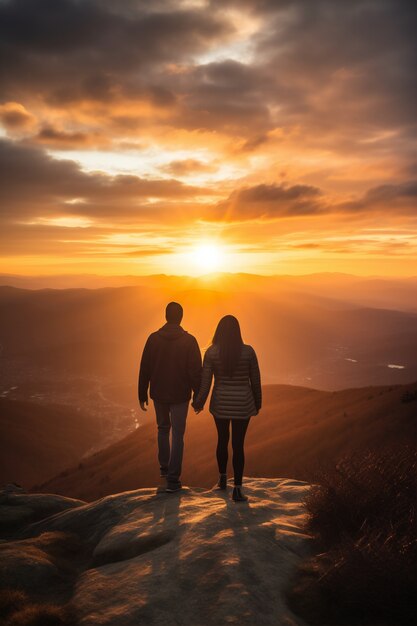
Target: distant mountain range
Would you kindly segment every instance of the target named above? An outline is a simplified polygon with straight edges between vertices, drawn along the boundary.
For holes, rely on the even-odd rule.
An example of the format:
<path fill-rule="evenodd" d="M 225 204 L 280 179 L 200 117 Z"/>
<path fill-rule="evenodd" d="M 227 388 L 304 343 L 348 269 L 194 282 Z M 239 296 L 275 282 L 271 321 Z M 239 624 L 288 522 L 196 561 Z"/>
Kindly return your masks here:
<path fill-rule="evenodd" d="M 138 362 L 147 334 L 164 324 L 164 307 L 170 299 L 182 301 L 185 311 L 183 326 L 195 335 L 203 349 L 208 345 L 219 318 L 226 313 L 235 314 L 241 322 L 244 339 L 257 350 L 265 383 L 280 383 L 306 385 L 329 390 L 371 384 L 407 383 L 417 379 L 417 343 L 416 280 L 373 281 L 342 275 L 313 275 L 309 277 L 264 277 L 238 274 L 207 277 L 203 280 L 169 277 L 143 277 L 141 286 L 93 289 L 27 290 L 0 286 L 0 339 L 2 359 L 19 358 L 34 367 L 49 367 L 56 371 L 105 376 L 128 386 L 130 399 L 136 382 Z"/>
<path fill-rule="evenodd" d="M 136 286 L 164 289 L 180 290 L 213 288 L 230 291 L 246 291 L 250 285 L 250 290 L 275 292 L 279 290 L 290 291 L 300 291 L 361 306 L 417 311 L 417 275 L 408 277 L 360 276 L 334 272 L 326 272 L 303 275 L 274 275 L 270 276 L 239 273 L 220 273 L 206 274 L 200 277 L 159 275 L 134 275 L 116 276 L 94 275 L 72 275 L 30 276 L 6 274 L 0 274 L 0 285 L 36 290 L 41 289 L 73 289 L 82 288 L 91 289 Z"/>

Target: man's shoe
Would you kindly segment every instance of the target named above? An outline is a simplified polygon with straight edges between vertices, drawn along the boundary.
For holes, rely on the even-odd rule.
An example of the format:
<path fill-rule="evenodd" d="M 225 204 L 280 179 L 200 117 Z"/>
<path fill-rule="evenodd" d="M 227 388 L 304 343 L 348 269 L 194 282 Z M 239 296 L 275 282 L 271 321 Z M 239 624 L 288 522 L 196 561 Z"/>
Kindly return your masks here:
<path fill-rule="evenodd" d="M 247 496 L 245 496 L 242 490 L 242 486 L 235 486 L 233 490 L 232 499 L 236 502 L 243 502 L 248 500 Z"/>
<path fill-rule="evenodd" d="M 227 490 L 227 474 L 221 474 L 220 473 L 218 482 L 214 489 L 217 490 L 223 490 L 221 491 Z"/>
<path fill-rule="evenodd" d="M 171 493 L 172 493 L 183 490 L 182 489 L 182 485 L 180 484 L 168 484 L 165 490 L 166 492 Z"/>

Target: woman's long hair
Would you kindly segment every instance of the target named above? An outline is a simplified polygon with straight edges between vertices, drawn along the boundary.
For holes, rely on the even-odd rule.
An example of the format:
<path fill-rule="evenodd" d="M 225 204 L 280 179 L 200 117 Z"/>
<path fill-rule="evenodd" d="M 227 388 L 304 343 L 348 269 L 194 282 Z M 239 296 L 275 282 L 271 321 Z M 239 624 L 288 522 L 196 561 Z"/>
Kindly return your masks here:
<path fill-rule="evenodd" d="M 240 359 L 243 342 L 239 323 L 236 317 L 229 315 L 225 315 L 219 322 L 212 340 L 212 344 L 218 346 L 219 350 L 219 356 L 224 372 L 228 376 L 232 376 Z"/>

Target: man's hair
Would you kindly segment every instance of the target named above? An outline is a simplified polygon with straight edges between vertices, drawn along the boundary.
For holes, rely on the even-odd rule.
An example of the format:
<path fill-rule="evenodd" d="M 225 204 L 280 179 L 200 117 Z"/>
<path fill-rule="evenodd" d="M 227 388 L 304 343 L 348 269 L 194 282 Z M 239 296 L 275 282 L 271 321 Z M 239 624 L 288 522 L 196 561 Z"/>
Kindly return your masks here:
<path fill-rule="evenodd" d="M 165 315 L 167 323 L 173 323 L 180 324 L 183 316 L 183 308 L 179 303 L 175 302 L 170 302 L 166 307 L 166 311 Z"/>

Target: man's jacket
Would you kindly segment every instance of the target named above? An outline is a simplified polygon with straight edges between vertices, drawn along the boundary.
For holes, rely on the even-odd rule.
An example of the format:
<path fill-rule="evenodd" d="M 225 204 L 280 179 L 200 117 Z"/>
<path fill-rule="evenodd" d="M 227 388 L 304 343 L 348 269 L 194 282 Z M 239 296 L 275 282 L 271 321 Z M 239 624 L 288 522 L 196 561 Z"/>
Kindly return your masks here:
<path fill-rule="evenodd" d="M 201 381 L 202 365 L 201 354 L 195 337 L 190 334 L 177 324 L 166 323 L 162 328 L 150 335 L 145 345 L 141 360 L 138 387 L 139 401 L 144 402 L 148 401 L 148 388 L 150 384 L 150 397 L 158 402 L 173 404 L 185 402 L 191 399 L 191 392 L 198 393 Z"/>

